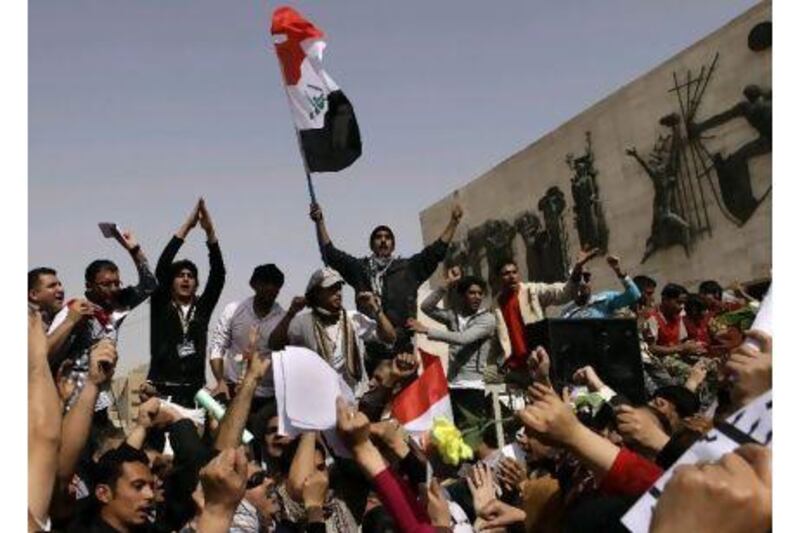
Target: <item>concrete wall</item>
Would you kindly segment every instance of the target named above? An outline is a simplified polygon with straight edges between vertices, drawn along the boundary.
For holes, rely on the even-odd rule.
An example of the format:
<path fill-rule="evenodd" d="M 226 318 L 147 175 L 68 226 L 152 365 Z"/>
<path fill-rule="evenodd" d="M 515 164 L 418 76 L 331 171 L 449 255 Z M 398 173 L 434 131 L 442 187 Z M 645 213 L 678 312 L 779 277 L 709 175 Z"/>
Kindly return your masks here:
<path fill-rule="evenodd" d="M 572 169 L 564 162 L 568 152 L 580 157 L 586 148 L 585 132 L 590 131 L 599 196 L 608 229 L 608 250 L 620 256 L 628 272 L 651 275 L 661 284 L 669 280 L 684 284 L 692 291 L 704 279 L 714 278 L 725 284 L 737 280 L 745 282 L 771 276 L 771 152 L 748 160 L 754 197 L 768 193 L 749 219 L 741 227 L 728 219 L 714 198 L 714 188 L 719 195 L 718 173 L 707 156 L 704 163 L 711 168 L 707 179 L 695 172 L 690 158 L 695 152 L 687 141 L 681 150 L 687 158 L 681 165 L 681 181 L 690 181 L 703 223 L 707 212 L 709 231 L 699 232 L 692 240 L 689 258 L 680 244 L 658 250 L 641 265 L 653 218 L 654 185 L 641 166 L 624 151 L 634 145 L 645 160 L 660 135 L 668 134 L 669 129 L 658 124 L 660 118 L 670 113 L 682 113 L 674 88 L 673 73 L 682 84 L 690 71 L 694 78 L 720 54 L 693 119 L 698 123 L 743 101 L 742 89 L 750 83 L 771 89 L 771 47 L 757 52 L 748 48 L 748 36 L 755 24 L 771 20 L 771 2 L 762 2 L 723 27 L 622 88 L 456 191 L 466 211 L 455 240 L 465 240 L 466 232 L 496 218 L 512 223 L 522 212 L 533 211 L 544 222 L 537 204 L 548 188 L 558 185 L 566 200 L 563 220 L 568 242 L 568 257 L 574 258 L 580 246 L 572 211 L 574 202 L 571 190 Z M 702 145 L 710 154 L 720 152 L 724 158 L 760 136 L 756 130 L 741 116 L 703 133 Z M 448 196 L 420 213 L 424 243 L 430 243 L 437 237 L 448 220 L 452 197 Z M 603 262 L 590 263 L 595 287 L 617 287 L 617 282 Z M 516 234 L 512 246 L 523 276 L 527 275 L 525 242 Z M 678 130 L 686 137 L 685 110 Z M 487 276 L 487 258 L 482 258 L 482 275 Z M 431 283 L 438 284 L 441 280 L 435 275 Z"/>

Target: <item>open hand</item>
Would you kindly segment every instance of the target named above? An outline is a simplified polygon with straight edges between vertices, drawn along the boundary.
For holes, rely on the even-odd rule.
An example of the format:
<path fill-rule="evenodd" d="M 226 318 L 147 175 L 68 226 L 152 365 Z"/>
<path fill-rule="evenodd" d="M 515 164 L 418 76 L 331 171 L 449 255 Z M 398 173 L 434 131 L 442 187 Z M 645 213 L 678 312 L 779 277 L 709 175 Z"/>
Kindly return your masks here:
<path fill-rule="evenodd" d="M 567 388 L 563 389 L 561 398 L 550 388 L 540 383 L 536 383 L 527 389 L 534 402 L 519 411 L 517 415 L 526 427 L 531 430 L 536 438 L 546 444 L 554 446 L 564 446 L 569 443 L 581 426 L 579 421 L 573 412 L 568 402 L 569 394 Z"/>
<path fill-rule="evenodd" d="M 480 515 L 483 509 L 496 499 L 496 489 L 490 468 L 484 462 L 478 462 L 472 469 L 469 476 L 466 479 L 468 487 L 472 495 L 474 510 Z"/>

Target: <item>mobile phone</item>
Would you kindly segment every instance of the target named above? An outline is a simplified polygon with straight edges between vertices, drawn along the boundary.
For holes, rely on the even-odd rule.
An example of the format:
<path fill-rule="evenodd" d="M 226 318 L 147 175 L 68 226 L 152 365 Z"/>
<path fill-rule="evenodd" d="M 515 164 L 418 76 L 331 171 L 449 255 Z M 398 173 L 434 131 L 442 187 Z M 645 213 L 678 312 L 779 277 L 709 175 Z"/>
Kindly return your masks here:
<path fill-rule="evenodd" d="M 118 227 L 116 224 L 108 222 L 99 222 L 98 225 L 102 234 L 106 238 L 114 238 L 121 234 Z"/>

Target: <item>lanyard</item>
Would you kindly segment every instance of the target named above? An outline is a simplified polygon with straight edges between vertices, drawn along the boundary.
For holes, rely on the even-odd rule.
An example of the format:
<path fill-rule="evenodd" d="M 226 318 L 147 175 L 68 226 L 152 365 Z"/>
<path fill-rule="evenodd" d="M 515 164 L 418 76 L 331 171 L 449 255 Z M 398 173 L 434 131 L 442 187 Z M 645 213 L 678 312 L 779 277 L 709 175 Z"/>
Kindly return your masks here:
<path fill-rule="evenodd" d="M 188 332 L 189 326 L 194 317 L 196 307 L 195 306 L 194 301 L 190 306 L 188 312 L 184 315 L 182 306 L 178 305 L 173 300 L 173 306 L 175 307 L 179 317 L 181 324 L 183 336 L 186 337 Z"/>

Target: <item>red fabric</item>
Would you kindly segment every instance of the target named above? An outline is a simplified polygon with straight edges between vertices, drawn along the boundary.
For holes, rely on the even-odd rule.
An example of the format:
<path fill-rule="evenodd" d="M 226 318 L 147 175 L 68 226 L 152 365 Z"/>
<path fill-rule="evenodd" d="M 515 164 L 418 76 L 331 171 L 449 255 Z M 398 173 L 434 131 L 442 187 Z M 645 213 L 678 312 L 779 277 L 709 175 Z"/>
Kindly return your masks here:
<path fill-rule="evenodd" d="M 405 481 L 398 476 L 389 467 L 378 474 L 372 480 L 376 491 L 382 503 L 394 520 L 400 531 L 416 533 L 431 533 L 436 530 L 430 523 L 426 513 L 419 504 L 410 488 Z"/>
<path fill-rule="evenodd" d="M 523 320 L 521 314 L 518 291 L 511 293 L 513 294 L 501 296 L 501 310 L 509 335 L 511 347 L 511 356 L 508 362 L 508 366 L 512 368 L 518 368 L 524 366 L 530 351 L 527 345 Z"/>
<path fill-rule="evenodd" d="M 708 326 L 711 316 L 706 313 L 697 323 L 687 316 L 683 317 L 683 322 L 689 339 L 699 342 L 706 346 L 710 344 L 710 338 Z"/>
<path fill-rule="evenodd" d="M 658 479 L 662 475 L 663 471 L 660 467 L 626 448 L 621 448 L 612 466 L 601 483 L 599 488 L 601 492 L 614 495 L 638 496 L 646 492 Z"/>
<path fill-rule="evenodd" d="M 324 36 L 323 32 L 317 28 L 291 7 L 284 6 L 273 11 L 271 31 L 272 35 L 286 34 L 286 41 L 276 44 L 276 52 L 280 61 L 286 85 L 297 85 L 301 75 L 301 65 L 306 56 L 301 46 L 302 41 L 311 38 L 320 38 Z"/>
<path fill-rule="evenodd" d="M 392 402 L 392 415 L 399 423 L 404 425 L 419 418 L 438 402 L 449 395 L 449 385 L 441 363 L 440 358 L 434 356 L 435 361 L 430 361 L 428 365 L 417 379 L 401 391 Z"/>
<path fill-rule="evenodd" d="M 672 346 L 677 345 L 681 342 L 680 333 L 682 322 L 682 318 L 679 314 L 668 320 L 660 310 L 653 315 L 658 324 L 658 333 L 656 341 L 656 344 L 660 346 Z"/>

